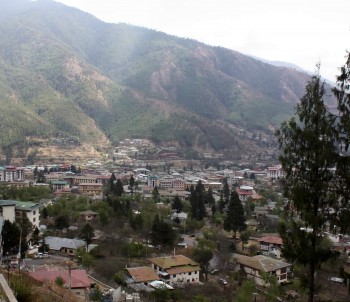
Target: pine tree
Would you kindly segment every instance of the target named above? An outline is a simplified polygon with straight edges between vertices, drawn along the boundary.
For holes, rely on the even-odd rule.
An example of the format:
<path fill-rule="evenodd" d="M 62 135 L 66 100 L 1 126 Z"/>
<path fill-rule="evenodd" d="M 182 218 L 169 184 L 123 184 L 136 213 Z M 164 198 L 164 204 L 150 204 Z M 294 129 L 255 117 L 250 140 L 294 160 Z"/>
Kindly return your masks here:
<path fill-rule="evenodd" d="M 288 260 L 294 260 L 309 267 L 309 297 L 308 301 L 313 302 L 315 290 L 314 277 L 318 265 L 330 257 L 333 253 L 322 248 L 323 232 L 327 226 L 330 218 L 330 209 L 337 211 L 339 201 L 339 197 L 334 190 L 337 183 L 337 173 L 333 172 L 338 160 L 337 139 L 338 135 L 335 128 L 335 117 L 329 113 L 324 102 L 325 90 L 318 69 L 307 85 L 305 93 L 296 109 L 297 119 L 293 118 L 287 122 L 284 122 L 276 134 L 281 152 L 280 161 L 285 172 L 284 187 L 284 194 L 289 200 L 291 205 L 285 213 L 290 214 L 287 221 L 281 225 L 280 232 L 283 242 L 283 255 Z M 302 225 L 295 220 L 295 214 L 299 215 Z M 301 226 L 309 228 L 310 232 L 306 232 Z"/>
<path fill-rule="evenodd" d="M 183 209 L 183 205 L 181 200 L 178 195 L 176 195 L 173 200 L 172 205 L 172 209 L 177 213 L 181 213 L 182 209 Z"/>
<path fill-rule="evenodd" d="M 88 223 L 86 223 L 82 229 L 80 233 L 80 238 L 84 240 L 86 243 L 86 250 L 88 250 L 88 246 L 92 243 L 92 240 L 94 236 L 94 228 Z"/>
<path fill-rule="evenodd" d="M 112 173 L 110 178 L 109 181 L 109 188 L 112 193 L 114 190 L 115 183 L 116 179 L 116 177 L 114 173 Z"/>
<path fill-rule="evenodd" d="M 123 184 L 122 183 L 120 179 L 118 178 L 114 186 L 113 191 L 113 192 L 115 196 L 121 196 L 124 192 Z"/>
<path fill-rule="evenodd" d="M 231 192 L 230 199 L 226 215 L 224 222 L 224 229 L 227 231 L 233 231 L 234 233 L 234 238 L 236 238 L 236 235 L 237 231 L 242 231 L 246 229 L 244 210 L 243 206 L 236 191 L 232 191 L 234 192 Z"/>
<path fill-rule="evenodd" d="M 130 179 L 129 180 L 129 187 L 131 191 L 131 195 L 133 195 L 135 184 L 135 180 L 133 176 L 131 175 Z"/>

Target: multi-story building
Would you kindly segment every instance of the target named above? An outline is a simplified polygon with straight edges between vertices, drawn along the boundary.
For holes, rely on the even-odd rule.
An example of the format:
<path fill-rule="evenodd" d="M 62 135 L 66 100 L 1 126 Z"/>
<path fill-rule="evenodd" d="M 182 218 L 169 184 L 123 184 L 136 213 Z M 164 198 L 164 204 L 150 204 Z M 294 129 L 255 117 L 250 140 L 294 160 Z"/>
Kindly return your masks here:
<path fill-rule="evenodd" d="M 190 283 L 199 283 L 199 276 L 200 268 L 198 263 L 187 257 L 182 255 L 175 255 L 173 256 L 160 257 L 154 258 L 150 258 L 149 260 L 151 263 L 152 267 L 156 272 L 160 279 L 170 285 L 174 285 L 178 283 L 183 283 L 181 284 Z"/>
<path fill-rule="evenodd" d="M 283 178 L 285 174 L 283 169 L 281 165 L 279 165 L 277 166 L 268 167 L 267 170 L 267 177 L 270 178 L 275 179 L 279 178 Z"/>
<path fill-rule="evenodd" d="M 101 183 L 80 183 L 79 186 L 79 191 L 83 194 L 91 196 L 96 195 L 101 195 L 103 191 L 103 184 Z"/>
<path fill-rule="evenodd" d="M 247 277 L 253 279 L 257 285 L 264 286 L 270 286 L 264 280 L 261 273 L 267 273 L 277 276 L 277 283 L 283 283 L 288 281 L 288 276 L 290 272 L 292 265 L 286 262 L 276 259 L 271 258 L 264 255 L 258 255 L 251 257 L 243 255 L 235 254 L 236 261 L 239 269 L 247 275 Z"/>
<path fill-rule="evenodd" d="M 33 226 L 39 228 L 40 222 L 40 215 L 39 210 L 40 204 L 36 203 L 22 201 L 8 200 L 0 200 L 0 214 L 5 220 L 9 220 L 10 222 L 14 222 L 16 218 L 19 218 L 26 215 L 29 220 Z"/>
<path fill-rule="evenodd" d="M 265 236 L 257 240 L 260 242 L 260 249 L 262 254 L 268 256 L 272 255 L 278 259 L 282 258 L 281 257 L 281 252 L 283 241 L 282 243 L 282 238 L 278 236 Z"/>
<path fill-rule="evenodd" d="M 0 182 L 2 181 L 11 182 L 16 181 L 20 181 L 24 180 L 24 168 L 20 167 L 12 166 L 6 166 L 4 167 L 0 167 Z"/>

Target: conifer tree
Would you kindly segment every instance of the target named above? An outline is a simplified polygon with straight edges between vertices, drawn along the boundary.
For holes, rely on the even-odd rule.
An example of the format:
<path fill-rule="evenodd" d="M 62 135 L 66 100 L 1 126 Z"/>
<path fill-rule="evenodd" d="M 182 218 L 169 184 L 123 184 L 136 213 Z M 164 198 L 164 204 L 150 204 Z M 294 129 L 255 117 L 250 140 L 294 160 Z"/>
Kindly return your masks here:
<path fill-rule="evenodd" d="M 227 231 L 233 231 L 234 233 L 234 238 L 236 238 L 236 235 L 237 231 L 242 231 L 246 229 L 244 210 L 243 206 L 236 191 L 232 191 L 231 193 L 225 220 L 224 221 L 224 229 Z"/>
<path fill-rule="evenodd" d="M 281 224 L 280 233 L 283 240 L 283 255 L 288 260 L 294 260 L 309 267 L 309 272 L 309 294 L 308 302 L 314 301 L 315 287 L 314 277 L 317 268 L 320 263 L 327 260 L 332 255 L 331 251 L 322 248 L 323 235 L 330 219 L 330 209 L 337 209 L 339 199 L 334 189 L 337 182 L 337 173 L 334 173 L 334 169 L 337 165 L 338 156 L 337 147 L 337 133 L 335 127 L 335 117 L 329 113 L 324 101 L 325 93 L 324 83 L 317 70 L 307 85 L 305 93 L 296 109 L 297 118 L 293 118 L 287 122 L 284 122 L 276 134 L 281 152 L 280 161 L 285 172 L 284 187 L 284 193 L 291 203 L 286 212 L 290 214 L 288 220 Z M 301 218 L 296 222 L 295 216 Z M 304 229 L 308 228 L 309 232 Z"/>

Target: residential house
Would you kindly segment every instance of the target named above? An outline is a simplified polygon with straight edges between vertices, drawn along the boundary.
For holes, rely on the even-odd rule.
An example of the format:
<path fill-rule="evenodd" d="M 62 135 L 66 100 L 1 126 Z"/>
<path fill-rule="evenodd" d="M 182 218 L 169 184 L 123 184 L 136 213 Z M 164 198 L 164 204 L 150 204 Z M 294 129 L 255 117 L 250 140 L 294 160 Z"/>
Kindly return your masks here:
<path fill-rule="evenodd" d="M 264 237 L 257 239 L 259 241 L 260 245 L 260 250 L 262 254 L 267 256 L 271 256 L 271 255 L 279 259 L 281 258 L 281 252 L 283 241 L 282 243 L 282 238 L 278 236 L 264 236 Z"/>
<path fill-rule="evenodd" d="M 237 262 L 238 268 L 248 276 L 246 277 L 253 279 L 257 285 L 264 286 L 268 286 L 263 279 L 262 273 L 267 273 L 277 276 L 277 283 L 283 283 L 288 281 L 288 276 L 290 272 L 292 265 L 288 263 L 281 260 L 271 258 L 267 256 L 263 255 L 258 255 L 251 257 L 243 255 L 235 254 L 235 258 Z"/>
<path fill-rule="evenodd" d="M 150 282 L 158 280 L 160 280 L 159 276 L 157 274 L 154 269 L 148 266 L 141 266 L 143 267 L 124 268 L 127 273 L 127 277 L 126 282 L 127 284 L 136 283 L 141 283 L 147 286 L 149 286 Z"/>
<path fill-rule="evenodd" d="M 266 217 L 266 216 L 269 212 L 268 213 L 268 208 L 265 206 L 261 207 L 257 206 L 254 207 L 254 211 L 253 215 L 257 218 L 262 217 Z"/>
<path fill-rule="evenodd" d="M 75 239 L 65 238 L 55 237 L 51 236 L 47 236 L 46 238 L 45 236 L 45 244 L 47 244 L 49 248 L 49 251 L 56 253 L 60 253 L 65 254 L 69 256 L 74 256 L 79 248 L 82 247 L 86 246 L 86 245 L 85 241 L 80 239 L 74 238 Z"/>
<path fill-rule="evenodd" d="M 200 268 L 198 263 L 187 257 L 182 255 L 175 255 L 173 256 L 167 256 L 163 257 L 151 258 L 149 260 L 151 263 L 152 267 L 156 272 L 160 279 L 170 285 L 174 285 L 178 283 L 182 284 L 189 283 L 199 283 L 199 276 Z"/>
<path fill-rule="evenodd" d="M 94 283 L 92 281 L 88 276 L 87 272 L 85 270 L 75 269 L 70 270 L 66 270 L 62 271 L 58 270 L 40 270 L 28 273 L 29 276 L 35 280 L 41 282 L 49 282 L 53 283 L 56 282 L 57 278 L 61 277 L 63 279 L 64 285 L 77 295 L 85 301 L 86 296 L 88 296 L 90 289 L 94 287 Z"/>

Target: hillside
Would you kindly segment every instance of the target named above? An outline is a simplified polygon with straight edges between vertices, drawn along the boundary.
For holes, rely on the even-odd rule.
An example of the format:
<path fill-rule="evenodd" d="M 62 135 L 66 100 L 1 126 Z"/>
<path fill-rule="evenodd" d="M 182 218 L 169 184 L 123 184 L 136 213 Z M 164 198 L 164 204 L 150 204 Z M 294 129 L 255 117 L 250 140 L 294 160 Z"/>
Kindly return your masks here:
<path fill-rule="evenodd" d="M 218 150 L 230 149 L 234 152 L 250 147 L 243 137 L 238 137 L 237 129 L 248 131 L 260 131 L 271 135 L 271 130 L 292 113 L 296 103 L 302 95 L 309 75 L 286 67 L 276 67 L 228 49 L 213 47 L 188 39 L 182 39 L 159 32 L 123 24 L 107 24 L 88 14 L 49 0 L 35 1 L 17 0 L 8 4 L 0 3 L 0 20 L 0 99 L 2 127 L 0 146 L 8 160 L 12 157 L 26 157 L 31 154 L 38 155 L 57 138 L 70 142 L 72 146 L 85 146 L 100 151 L 126 137 L 145 137 L 157 142 L 169 142 L 189 148 L 202 148 Z"/>

